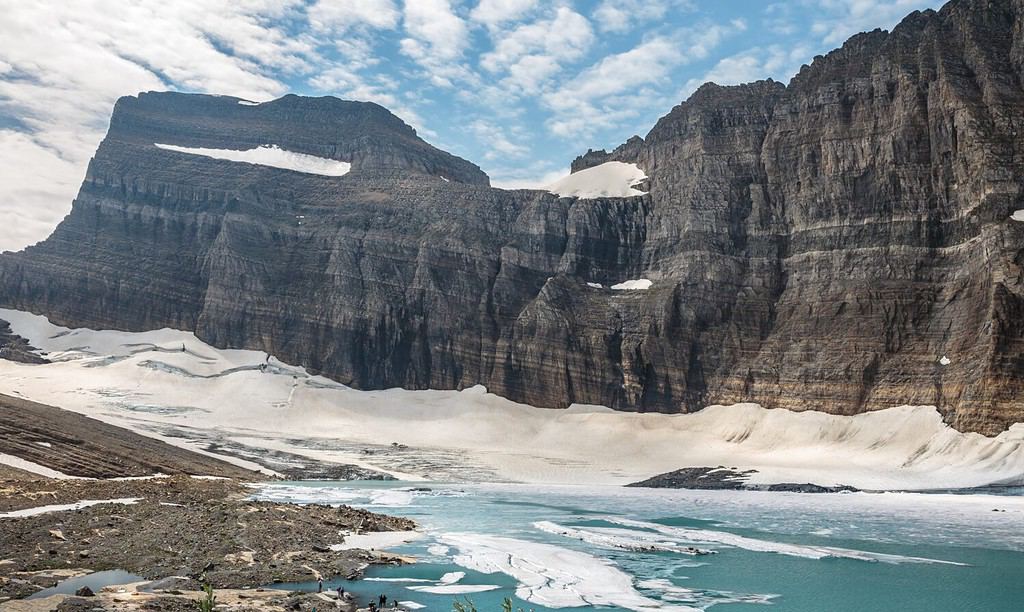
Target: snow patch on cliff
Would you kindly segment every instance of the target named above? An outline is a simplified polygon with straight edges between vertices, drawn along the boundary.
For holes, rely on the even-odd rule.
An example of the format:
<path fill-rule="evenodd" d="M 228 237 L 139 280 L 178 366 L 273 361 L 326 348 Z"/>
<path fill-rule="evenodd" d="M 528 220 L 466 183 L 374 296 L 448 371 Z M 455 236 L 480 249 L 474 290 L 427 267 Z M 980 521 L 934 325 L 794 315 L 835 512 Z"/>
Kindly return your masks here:
<path fill-rule="evenodd" d="M 647 290 L 653 285 L 652 281 L 648 279 L 634 279 L 630 280 L 627 280 L 611 286 L 611 290 Z"/>
<path fill-rule="evenodd" d="M 547 186 L 545 190 L 562 197 L 575 197 L 583 199 L 607 197 L 627 197 L 644 195 L 646 194 L 633 186 L 647 178 L 644 172 L 635 164 L 613 161 L 575 172 Z"/>
<path fill-rule="evenodd" d="M 272 167 L 310 174 L 336 177 L 346 175 L 351 169 L 351 163 L 285 150 L 275 145 L 264 145 L 252 149 L 242 150 L 193 147 L 154 143 L 160 149 L 230 161 Z"/>

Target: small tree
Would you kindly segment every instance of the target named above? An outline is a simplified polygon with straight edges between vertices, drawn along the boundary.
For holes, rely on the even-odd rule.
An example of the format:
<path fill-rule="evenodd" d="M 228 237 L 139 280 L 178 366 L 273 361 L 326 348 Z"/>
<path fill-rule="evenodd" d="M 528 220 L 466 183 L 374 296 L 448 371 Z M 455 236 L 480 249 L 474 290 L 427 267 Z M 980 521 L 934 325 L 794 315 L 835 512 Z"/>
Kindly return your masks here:
<path fill-rule="evenodd" d="M 463 597 L 464 601 L 459 601 L 457 598 L 453 603 L 453 612 L 477 612 L 475 605 L 468 597 Z"/>
<path fill-rule="evenodd" d="M 468 597 L 464 597 L 463 601 L 455 600 L 453 603 L 453 612 L 477 612 L 475 605 Z M 502 602 L 501 606 L 502 612 L 513 612 L 513 603 L 511 598 L 505 597 Z M 523 608 L 518 608 L 518 612 L 523 612 Z"/>

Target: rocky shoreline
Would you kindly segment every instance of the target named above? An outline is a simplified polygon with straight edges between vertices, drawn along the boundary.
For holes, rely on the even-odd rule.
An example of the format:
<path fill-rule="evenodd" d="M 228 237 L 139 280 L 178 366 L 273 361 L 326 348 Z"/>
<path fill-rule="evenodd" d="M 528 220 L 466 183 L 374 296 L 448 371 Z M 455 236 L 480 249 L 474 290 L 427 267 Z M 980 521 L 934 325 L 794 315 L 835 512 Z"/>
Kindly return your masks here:
<path fill-rule="evenodd" d="M 344 542 L 345 534 L 414 530 L 414 522 L 345 506 L 295 505 L 251 500 L 252 488 L 236 480 L 179 476 L 123 480 L 0 480 L 0 540 L 3 544 L 0 562 L 0 610 L 71 610 L 116 609 L 175 610 L 194 609 L 202 583 L 212 585 L 222 603 L 236 602 L 232 609 L 273 610 L 337 609 L 356 610 L 354 602 L 320 594 L 295 594 L 259 588 L 277 583 L 339 578 L 357 579 L 368 565 L 410 562 L 402 556 L 371 550 L 331 548 Z M 116 568 L 144 577 L 148 583 L 125 586 L 92 598 L 63 595 L 31 600 L 23 599 L 70 577 Z M 85 501 L 102 502 L 70 510 L 57 510 L 23 517 L 27 510 Z"/>
<path fill-rule="evenodd" d="M 625 485 L 629 487 L 691 489 L 702 490 L 736 490 L 813 493 L 828 493 L 855 492 L 860 489 L 846 485 L 826 486 L 810 483 L 790 483 L 752 484 L 748 482 L 750 476 L 757 473 L 757 470 L 742 470 L 719 466 L 717 467 L 690 467 L 654 476 L 645 480 Z"/>

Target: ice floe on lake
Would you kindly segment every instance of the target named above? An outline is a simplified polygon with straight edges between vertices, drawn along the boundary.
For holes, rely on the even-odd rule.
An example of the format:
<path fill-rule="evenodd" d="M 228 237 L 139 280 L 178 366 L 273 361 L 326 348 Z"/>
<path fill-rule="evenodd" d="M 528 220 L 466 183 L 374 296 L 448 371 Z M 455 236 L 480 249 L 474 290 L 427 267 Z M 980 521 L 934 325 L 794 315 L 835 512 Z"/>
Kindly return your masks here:
<path fill-rule="evenodd" d="M 412 542 L 424 537 L 422 533 L 415 531 L 385 531 L 381 532 L 371 532 L 356 534 L 346 534 L 342 543 L 330 545 L 330 550 L 337 551 L 356 549 L 369 550 L 373 549 L 384 550 Z"/>
<path fill-rule="evenodd" d="M 266 145 L 244 150 L 190 147 L 158 143 L 154 143 L 156 147 L 166 150 L 224 160 L 278 168 L 304 173 L 335 177 L 346 175 L 351 169 L 351 163 L 285 150 L 276 145 Z"/>
<path fill-rule="evenodd" d="M 669 552 L 688 555 L 698 555 L 715 554 L 714 550 L 700 548 L 671 541 L 658 534 L 641 532 L 636 530 L 597 528 L 590 529 L 565 526 L 549 521 L 540 521 L 533 524 L 537 529 L 549 533 L 575 539 L 599 546 L 638 552 Z"/>
<path fill-rule="evenodd" d="M 445 533 L 438 537 L 439 541 L 458 550 L 453 562 L 466 568 L 487 574 L 502 573 L 517 579 L 516 597 L 530 602 L 548 607 L 615 606 L 637 611 L 652 610 L 696 611 L 691 607 L 667 606 L 638 592 L 634 587 L 632 577 L 613 565 L 611 561 L 585 553 L 552 545 L 507 537 L 468 533 Z"/>
<path fill-rule="evenodd" d="M 609 517 L 605 520 L 629 527 L 654 531 L 662 535 L 676 538 L 680 541 L 693 544 L 704 543 L 716 543 L 756 552 L 766 552 L 811 559 L 844 558 L 872 562 L 897 563 L 911 563 L 965 565 L 958 562 L 926 558 L 879 553 L 835 547 L 802 545 L 751 538 L 727 532 L 714 530 L 668 526 L 656 523 L 613 517 Z"/>
<path fill-rule="evenodd" d="M 547 186 L 545 190 L 562 197 L 576 197 L 582 199 L 609 197 L 627 197 L 645 195 L 645 192 L 638 190 L 633 186 L 647 178 L 644 172 L 636 164 L 612 161 L 573 173 Z"/>

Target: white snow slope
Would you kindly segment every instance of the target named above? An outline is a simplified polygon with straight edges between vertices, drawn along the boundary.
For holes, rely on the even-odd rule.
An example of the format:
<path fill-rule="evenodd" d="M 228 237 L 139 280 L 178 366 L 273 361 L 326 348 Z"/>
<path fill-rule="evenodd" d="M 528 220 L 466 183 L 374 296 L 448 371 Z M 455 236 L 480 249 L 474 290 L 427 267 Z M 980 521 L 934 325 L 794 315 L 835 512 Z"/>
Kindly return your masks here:
<path fill-rule="evenodd" d="M 175 145 L 155 143 L 156 147 L 167 150 L 225 160 L 272 167 L 310 174 L 336 177 L 346 175 L 351 169 L 351 163 L 285 150 L 275 145 L 267 145 L 245 150 L 183 147 Z"/>
<path fill-rule="evenodd" d="M 202 449 L 206 441 L 246 444 L 253 459 L 266 450 L 287 451 L 304 457 L 361 465 L 409 478 L 518 481 L 543 483 L 624 484 L 683 467 L 716 465 L 759 470 L 751 482 L 812 482 L 825 485 L 846 484 L 867 489 L 915 489 L 976 486 L 1024 476 L 1024 423 L 992 438 L 948 428 L 933 407 L 898 407 L 851 417 L 764 409 L 754 404 L 709 407 L 697 413 L 681 415 L 625 413 L 594 406 L 574 406 L 565 410 L 538 409 L 508 401 L 476 387 L 461 391 L 358 391 L 252 351 L 214 349 L 190 333 L 166 329 L 140 333 L 64 329 L 28 313 L 0 309 L 0 317 L 56 362 L 45 365 L 29 365 L 0 360 L 0 391 L 72 410 L 177 444 Z"/>
<path fill-rule="evenodd" d="M 573 173 L 546 187 L 549 192 L 562 197 L 575 197 L 583 199 L 606 197 L 626 197 L 643 195 L 646 193 L 632 187 L 647 178 L 644 172 L 635 164 L 614 161 L 602 164 Z"/>

